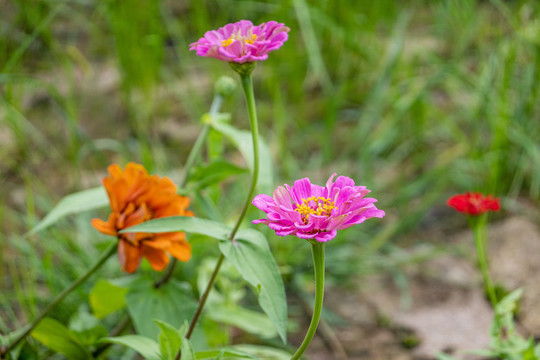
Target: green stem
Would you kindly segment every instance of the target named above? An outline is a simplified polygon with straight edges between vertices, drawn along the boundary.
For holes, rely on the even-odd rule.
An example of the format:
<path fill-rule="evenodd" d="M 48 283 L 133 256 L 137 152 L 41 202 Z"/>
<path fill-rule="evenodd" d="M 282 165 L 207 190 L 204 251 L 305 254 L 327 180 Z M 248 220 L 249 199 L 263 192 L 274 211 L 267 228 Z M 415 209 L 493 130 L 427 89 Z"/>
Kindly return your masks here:
<path fill-rule="evenodd" d="M 248 109 L 252 137 L 253 149 L 253 168 L 251 185 L 244 205 L 241 213 L 229 237 L 232 242 L 247 212 L 248 207 L 251 203 L 256 186 L 259 172 L 258 125 L 256 110 L 255 99 L 253 89 L 251 74 L 245 74 L 241 76 L 241 81 Z M 218 261 L 205 290 L 199 302 L 198 307 L 190 324 L 186 337 L 188 339 L 190 338 L 201 314 L 213 285 L 224 259 L 223 253 L 219 256 Z M 181 356 L 181 351 L 178 351 L 175 359 L 179 360 Z"/>
<path fill-rule="evenodd" d="M 185 187 L 189 179 L 189 175 L 191 170 L 201 153 L 210 129 L 210 124 L 205 123 L 202 130 L 198 137 L 189 154 L 184 167 L 184 176 L 182 181 L 180 185 L 181 188 Z M 209 117 L 215 117 L 218 113 L 222 105 L 224 100 L 222 96 L 218 94 L 216 94 L 212 102 L 209 113 Z"/>
<path fill-rule="evenodd" d="M 184 167 L 184 175 L 180 185 L 181 189 L 185 187 L 189 179 L 190 171 L 195 164 L 202 151 L 210 130 L 211 124 L 205 123 L 189 154 Z M 178 260 L 173 258 L 162 277 L 157 280 L 154 284 L 154 288 L 159 288 L 170 280 Z M 223 103 L 224 98 L 220 94 L 216 94 L 212 102 L 209 113 L 210 117 L 213 117 L 217 115 Z"/>
<path fill-rule="evenodd" d="M 59 303 L 72 291 L 91 276 L 91 275 L 105 263 L 108 258 L 116 252 L 117 246 L 117 241 L 115 241 L 87 271 L 83 274 L 61 293 L 41 312 L 37 318 L 35 318 L 31 324 L 27 326 L 26 330 L 19 335 L 13 342 L 4 349 L 1 353 L 6 354 L 11 350 L 30 333 L 51 310 Z"/>
<path fill-rule="evenodd" d="M 258 142 L 259 138 L 258 131 L 258 124 L 252 80 L 251 74 L 247 75 L 241 75 L 241 81 L 246 100 L 249 115 L 253 147 L 253 169 L 251 186 L 249 190 L 247 198 L 239 218 L 235 225 L 229 239 L 233 240 L 235 235 L 243 220 L 252 201 L 253 195 L 257 184 L 259 172 L 259 146 Z"/>
<path fill-rule="evenodd" d="M 216 278 L 222 264 L 224 260 L 223 254 L 220 254 L 218 260 L 209 280 L 208 284 L 203 293 L 200 300 L 197 308 L 185 337 L 188 339 L 190 338 L 193 332 L 197 322 L 202 312 L 202 310 L 205 304 Z M 178 355 L 180 352 L 177 354 L 176 360 L 181 359 Z"/>
<path fill-rule="evenodd" d="M 478 218 L 474 220 L 472 224 L 477 252 L 479 266 L 483 277 L 485 288 L 488 294 L 491 303 L 494 310 L 498 302 L 493 284 L 490 277 L 489 272 L 486 251 L 486 229 L 487 219 L 483 214 L 482 218 Z"/>
<path fill-rule="evenodd" d="M 324 243 L 316 244 L 312 244 L 312 253 L 314 266 L 315 280 L 315 300 L 313 314 L 309 328 L 302 343 L 295 353 L 291 358 L 291 360 L 298 360 L 308 347 L 313 338 L 318 326 L 321 315 L 323 303 L 324 291 L 325 264 Z"/>

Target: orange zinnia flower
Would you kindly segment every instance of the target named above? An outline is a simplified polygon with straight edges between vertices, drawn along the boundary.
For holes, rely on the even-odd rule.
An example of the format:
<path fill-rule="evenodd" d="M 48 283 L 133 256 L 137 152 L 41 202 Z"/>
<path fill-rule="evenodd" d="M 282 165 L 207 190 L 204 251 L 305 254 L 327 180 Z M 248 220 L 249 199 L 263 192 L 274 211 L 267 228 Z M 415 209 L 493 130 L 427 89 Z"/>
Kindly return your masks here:
<path fill-rule="evenodd" d="M 184 262 L 191 258 L 191 245 L 186 241 L 184 232 L 155 233 L 119 233 L 120 230 L 139 224 L 149 219 L 173 216 L 193 216 L 192 212 L 186 209 L 190 203 L 189 198 L 176 194 L 177 189 L 173 182 L 167 177 L 160 178 L 156 175 L 149 175 L 142 165 L 132 163 L 128 163 L 124 171 L 120 166 L 113 164 L 108 167 L 109 176 L 103 179 L 103 184 L 107 191 L 112 212 L 109 217 L 107 222 L 99 219 L 92 219 L 92 225 L 102 233 L 118 237 L 118 254 L 122 270 L 131 273 L 137 269 L 143 256 L 147 259 L 154 270 L 159 271 L 163 270 L 169 262 L 167 253 Z"/>

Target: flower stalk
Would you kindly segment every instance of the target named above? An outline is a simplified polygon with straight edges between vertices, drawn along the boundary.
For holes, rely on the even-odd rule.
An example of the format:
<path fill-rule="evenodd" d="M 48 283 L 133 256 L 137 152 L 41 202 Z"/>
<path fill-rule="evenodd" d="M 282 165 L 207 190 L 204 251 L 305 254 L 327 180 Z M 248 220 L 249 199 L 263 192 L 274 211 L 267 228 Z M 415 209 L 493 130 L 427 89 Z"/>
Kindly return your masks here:
<path fill-rule="evenodd" d="M 244 92 L 249 114 L 251 133 L 252 133 L 253 155 L 253 169 L 251 185 L 248 194 L 247 198 L 241 213 L 230 236 L 230 240 L 234 241 L 234 237 L 241 223 L 247 212 L 248 207 L 251 203 L 258 179 L 259 171 L 259 136 L 257 115 L 251 74 L 246 75 L 242 75 L 241 78 L 242 87 Z"/>
<path fill-rule="evenodd" d="M 259 172 L 258 125 L 251 73 L 258 61 L 267 60 L 269 52 L 279 49 L 288 38 L 288 33 L 290 29 L 283 24 L 272 21 L 255 26 L 249 20 L 241 20 L 218 29 L 209 31 L 195 43 L 190 44 L 190 50 L 195 50 L 198 56 L 211 57 L 228 62 L 232 69 L 240 75 L 249 115 L 253 147 L 253 158 L 252 179 L 247 198 L 240 215 L 232 231 L 229 235 L 229 239 L 234 242 L 235 236 L 246 214 L 257 184 Z M 211 290 L 216 277 L 224 260 L 225 255 L 221 254 L 207 286 L 201 298 L 197 309 L 185 337 L 190 338 Z M 181 356 L 180 349 L 174 359 L 179 360 Z"/>
<path fill-rule="evenodd" d="M 494 286 L 490 276 L 486 251 L 487 241 L 487 214 L 474 217 L 469 217 L 469 223 L 473 230 L 475 243 L 477 252 L 478 264 L 483 277 L 485 289 L 489 298 L 491 304 L 494 310 L 498 302 Z"/>
<path fill-rule="evenodd" d="M 310 324 L 303 341 L 295 353 L 291 358 L 291 360 L 298 360 L 303 354 L 311 343 L 318 326 L 320 319 L 322 310 L 324 293 L 325 265 L 325 250 L 324 243 L 311 243 L 312 253 L 314 266 L 315 284 L 315 300 L 312 318 Z"/>
<path fill-rule="evenodd" d="M 249 115 L 252 138 L 253 150 L 253 167 L 251 185 L 244 205 L 240 215 L 229 237 L 232 242 L 246 214 L 255 190 L 257 184 L 259 172 L 259 143 L 258 124 L 254 94 L 251 73 L 248 73 L 240 73 L 242 86 L 245 97 Z M 224 255 L 220 254 L 213 272 L 199 302 L 198 306 L 185 337 L 189 339 L 193 332 L 204 307 L 209 294 L 211 290 L 224 259 Z M 179 360 L 181 356 L 180 350 L 174 359 Z"/>
<path fill-rule="evenodd" d="M 86 272 L 81 275 L 68 287 L 57 296 L 26 328 L 18 337 L 1 351 L 0 354 L 6 354 L 10 351 L 31 332 L 52 309 L 62 301 L 65 297 L 86 280 L 106 262 L 117 250 L 117 241 L 113 242 L 101 256 Z"/>
<path fill-rule="evenodd" d="M 487 293 L 494 311 L 498 302 L 494 286 L 490 278 L 486 251 L 487 243 L 487 217 L 489 212 L 500 210 L 500 203 L 498 198 L 478 192 L 467 192 L 464 194 L 458 194 L 451 197 L 447 200 L 447 205 L 453 208 L 457 211 L 467 215 L 470 227 L 473 231 L 477 253 L 478 264 L 483 277 L 485 290 Z"/>

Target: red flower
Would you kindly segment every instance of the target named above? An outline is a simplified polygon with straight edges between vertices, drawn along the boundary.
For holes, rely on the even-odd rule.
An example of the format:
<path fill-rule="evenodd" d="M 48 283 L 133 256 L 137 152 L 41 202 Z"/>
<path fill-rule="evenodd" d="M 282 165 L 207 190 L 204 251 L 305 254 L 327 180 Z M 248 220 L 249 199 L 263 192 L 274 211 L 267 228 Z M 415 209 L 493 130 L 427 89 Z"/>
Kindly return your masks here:
<path fill-rule="evenodd" d="M 467 192 L 464 194 L 459 194 L 452 197 L 448 199 L 447 204 L 455 209 L 460 212 L 464 213 L 468 215 L 479 215 L 489 211 L 496 211 L 500 210 L 499 198 L 492 197 L 492 195 L 485 195 L 481 193 L 473 193 Z"/>

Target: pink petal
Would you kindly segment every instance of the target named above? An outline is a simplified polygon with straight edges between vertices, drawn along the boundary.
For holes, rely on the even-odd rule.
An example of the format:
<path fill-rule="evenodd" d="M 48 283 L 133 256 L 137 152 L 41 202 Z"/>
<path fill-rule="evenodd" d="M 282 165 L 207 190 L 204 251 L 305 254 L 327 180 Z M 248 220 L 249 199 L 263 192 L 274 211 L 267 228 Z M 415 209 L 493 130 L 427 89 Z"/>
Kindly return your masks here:
<path fill-rule="evenodd" d="M 300 238 L 305 239 L 311 239 L 316 237 L 318 235 L 315 233 L 305 233 L 301 231 L 297 231 L 295 235 Z"/>
<path fill-rule="evenodd" d="M 292 188 L 292 193 L 296 199 L 295 203 L 301 204 L 302 200 L 302 199 L 306 199 L 312 196 L 311 191 L 311 184 L 309 179 L 308 178 L 304 178 L 294 182 L 294 184 Z"/>
<path fill-rule="evenodd" d="M 335 238 L 337 234 L 337 230 L 333 230 L 329 232 L 322 232 L 318 233 L 315 237 L 315 241 L 316 240 L 320 242 L 327 242 Z"/>

